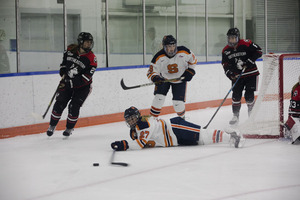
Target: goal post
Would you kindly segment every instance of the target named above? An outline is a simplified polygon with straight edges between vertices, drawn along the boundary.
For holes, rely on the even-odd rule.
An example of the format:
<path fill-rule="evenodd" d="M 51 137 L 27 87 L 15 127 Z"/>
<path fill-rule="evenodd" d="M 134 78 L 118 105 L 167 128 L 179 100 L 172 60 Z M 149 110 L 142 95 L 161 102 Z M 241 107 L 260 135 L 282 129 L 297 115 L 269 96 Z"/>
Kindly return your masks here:
<path fill-rule="evenodd" d="M 262 77 L 260 77 L 261 83 L 256 100 L 256 101 L 250 116 L 246 121 L 237 127 L 246 138 L 276 138 L 283 137 L 283 133 L 284 129 L 283 126 L 288 116 L 288 110 L 292 87 L 298 82 L 298 78 L 300 74 L 300 54 L 267 54 L 263 56 L 263 62 Z"/>

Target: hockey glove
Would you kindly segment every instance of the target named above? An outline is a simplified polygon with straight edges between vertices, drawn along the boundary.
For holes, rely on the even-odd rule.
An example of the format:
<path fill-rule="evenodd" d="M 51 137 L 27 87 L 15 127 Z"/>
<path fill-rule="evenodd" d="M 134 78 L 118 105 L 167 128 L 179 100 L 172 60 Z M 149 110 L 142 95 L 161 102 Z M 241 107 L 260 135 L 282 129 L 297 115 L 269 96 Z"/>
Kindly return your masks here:
<path fill-rule="evenodd" d="M 130 136 L 132 140 L 138 139 L 137 138 L 137 133 L 135 129 L 136 128 L 131 128 L 130 131 Z"/>
<path fill-rule="evenodd" d="M 234 81 L 236 78 L 235 74 L 231 71 L 229 70 L 227 70 L 226 73 L 225 73 L 228 78 L 232 81 Z"/>
<path fill-rule="evenodd" d="M 59 90 L 61 90 L 65 89 L 65 83 L 61 81 L 58 87 Z"/>
<path fill-rule="evenodd" d="M 246 67 L 249 69 L 256 67 L 255 66 L 255 62 L 253 61 L 249 58 L 248 58 L 245 63 Z"/>
<path fill-rule="evenodd" d="M 122 140 L 120 141 L 116 141 L 112 143 L 111 144 L 112 149 L 116 150 L 117 151 L 125 151 L 129 148 L 128 143 L 126 140 Z"/>
<path fill-rule="evenodd" d="M 158 75 L 156 75 L 152 77 L 152 81 L 157 85 L 159 85 L 163 83 L 164 83 L 165 80 L 166 79 Z"/>
<path fill-rule="evenodd" d="M 66 79 L 62 79 L 59 84 L 58 89 L 61 90 L 65 90 L 67 87 L 65 80 Z"/>
<path fill-rule="evenodd" d="M 66 72 L 67 70 L 66 71 L 66 66 L 60 66 L 60 68 L 59 73 L 61 77 L 67 74 Z"/>
<path fill-rule="evenodd" d="M 185 78 L 181 81 L 191 81 L 191 80 L 195 74 L 196 73 L 194 69 L 189 68 L 187 69 L 186 69 L 184 73 L 183 73 L 181 77 L 183 77 Z"/>

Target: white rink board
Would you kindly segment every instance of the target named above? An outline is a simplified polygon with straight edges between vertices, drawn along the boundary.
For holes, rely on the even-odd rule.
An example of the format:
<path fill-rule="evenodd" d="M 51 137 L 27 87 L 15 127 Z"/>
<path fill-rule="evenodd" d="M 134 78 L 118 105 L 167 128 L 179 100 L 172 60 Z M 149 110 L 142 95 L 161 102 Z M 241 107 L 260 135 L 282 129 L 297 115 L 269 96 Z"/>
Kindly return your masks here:
<path fill-rule="evenodd" d="M 49 121 L 52 107 L 44 120 L 38 120 L 32 117 L 31 113 L 34 112 L 42 115 L 45 111 L 56 88 L 61 77 L 57 74 L 49 74 L 47 75 L 34 75 L 24 76 L 4 77 L 0 78 L 0 83 L 2 87 L 0 87 L 1 100 L 0 109 L 1 113 L 0 118 L 0 128 L 4 128 L 25 125 L 40 123 Z M 131 90 L 124 91 L 120 85 L 120 80 L 124 77 L 124 83 L 130 86 L 136 84 L 149 83 L 146 75 L 148 68 L 137 68 L 135 69 L 109 70 L 105 71 L 96 71 L 93 80 L 93 90 L 83 106 L 80 113 L 80 117 L 96 116 L 101 115 L 123 112 L 129 106 L 134 105 L 140 109 L 150 108 L 152 102 L 154 86 L 150 86 Z M 231 83 L 228 78 L 224 75 L 224 71 L 220 63 L 214 64 L 201 64 L 196 67 L 196 74 L 192 81 L 188 83 L 186 101 L 186 103 L 192 103 L 212 100 L 223 99 L 231 87 Z M 168 106 L 172 105 L 172 96 L 170 91 L 164 105 Z M 258 61 L 257 64 L 260 69 L 262 64 L 262 61 Z M 66 119 L 66 110 L 61 118 Z"/>

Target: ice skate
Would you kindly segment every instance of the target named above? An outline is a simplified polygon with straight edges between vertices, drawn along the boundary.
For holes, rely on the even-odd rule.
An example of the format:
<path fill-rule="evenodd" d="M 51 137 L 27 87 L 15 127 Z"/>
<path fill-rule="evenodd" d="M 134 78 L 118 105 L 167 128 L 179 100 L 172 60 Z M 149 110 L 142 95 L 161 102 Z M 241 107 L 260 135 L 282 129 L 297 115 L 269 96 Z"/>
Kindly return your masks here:
<path fill-rule="evenodd" d="M 245 140 L 238 131 L 230 128 L 228 128 L 224 131 L 228 134 L 230 134 L 231 138 L 230 136 L 230 147 L 231 145 L 234 146 L 235 148 L 239 148 L 243 146 L 245 142 Z"/>
<path fill-rule="evenodd" d="M 236 132 L 235 132 L 228 133 L 231 135 L 230 142 L 230 143 L 234 145 L 235 148 L 238 148 L 239 147 L 240 139 L 241 138 Z"/>
<path fill-rule="evenodd" d="M 237 125 L 239 121 L 239 117 L 236 115 L 233 116 L 233 117 L 229 122 L 230 125 Z"/>
<path fill-rule="evenodd" d="M 53 135 L 55 128 L 55 126 L 52 126 L 50 125 L 47 131 L 47 134 L 49 137 Z"/>
<path fill-rule="evenodd" d="M 67 137 L 71 135 L 74 129 L 66 129 L 63 133 L 63 135 Z"/>

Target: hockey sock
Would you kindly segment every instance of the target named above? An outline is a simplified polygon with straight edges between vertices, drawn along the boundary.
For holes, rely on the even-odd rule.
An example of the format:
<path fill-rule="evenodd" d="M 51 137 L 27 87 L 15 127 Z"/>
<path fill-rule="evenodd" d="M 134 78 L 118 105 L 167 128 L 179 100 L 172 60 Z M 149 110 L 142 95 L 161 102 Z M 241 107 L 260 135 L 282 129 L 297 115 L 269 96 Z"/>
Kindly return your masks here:
<path fill-rule="evenodd" d="M 183 101 L 173 100 L 173 106 L 175 111 L 179 117 L 185 118 L 185 105 Z"/>
<path fill-rule="evenodd" d="M 56 126 L 58 123 L 61 117 L 61 116 L 62 115 L 55 112 L 57 111 L 53 110 L 51 116 L 50 122 L 50 126 L 52 126 L 56 127 Z"/>
<path fill-rule="evenodd" d="M 216 143 L 221 143 L 226 142 L 224 143 L 229 143 L 230 137 L 230 135 L 223 131 L 214 129 L 201 129 L 200 132 L 200 144 L 206 144 L 204 145 Z"/>
<path fill-rule="evenodd" d="M 56 126 L 60 119 L 63 112 L 63 111 L 67 105 L 67 102 L 60 101 L 56 101 L 53 107 L 53 108 L 50 121 L 50 125 L 52 126 Z"/>
<path fill-rule="evenodd" d="M 234 115 L 238 117 L 239 117 L 239 113 L 241 108 L 241 101 L 232 101 L 232 110 Z"/>
<path fill-rule="evenodd" d="M 150 110 L 150 114 L 155 117 L 158 117 L 160 115 L 161 109 L 164 103 L 166 96 L 160 94 L 156 94 L 153 100 L 152 105 Z"/>
<path fill-rule="evenodd" d="M 81 104 L 79 104 L 75 102 L 71 102 L 69 105 L 69 113 L 67 119 L 67 126 L 66 124 L 67 129 L 73 129 L 75 126 L 77 122 L 79 116 L 79 112 L 80 110 Z"/>
<path fill-rule="evenodd" d="M 160 115 L 161 109 L 157 108 L 156 108 L 152 106 L 150 110 L 150 115 L 154 117 L 158 117 Z"/>
<path fill-rule="evenodd" d="M 254 106 L 255 101 L 254 100 L 250 102 L 246 101 L 247 106 L 248 108 L 248 115 L 249 117 Z"/>
<path fill-rule="evenodd" d="M 78 118 L 78 116 L 75 116 L 75 117 L 69 114 L 67 120 L 67 126 L 66 124 L 67 129 L 73 129 L 75 126 L 77 122 Z"/>

